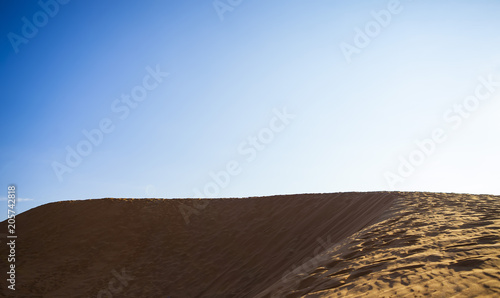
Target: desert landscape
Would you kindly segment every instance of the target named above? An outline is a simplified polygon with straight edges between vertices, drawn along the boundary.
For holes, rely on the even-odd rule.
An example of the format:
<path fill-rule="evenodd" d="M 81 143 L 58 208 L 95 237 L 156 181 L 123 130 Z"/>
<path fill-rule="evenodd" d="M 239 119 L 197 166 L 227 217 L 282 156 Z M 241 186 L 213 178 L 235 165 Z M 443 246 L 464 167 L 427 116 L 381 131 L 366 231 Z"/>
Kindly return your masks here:
<path fill-rule="evenodd" d="M 13 1 L 1 1 L 0 89 L 2 93 L 0 140 L 0 275 L 0 297 L 43 298 L 145 298 L 454 297 L 500 297 L 500 35 L 500 0 L 450 1 L 375 0 L 369 1 L 256 1 L 234 0 L 190 1 L 81 1 L 59 0 Z"/>
<path fill-rule="evenodd" d="M 232 199 L 103 199 L 68 201 L 51 203 L 32 209 L 17 216 L 17 238 L 16 253 L 17 265 L 15 297 L 423 297 L 499 297 L 500 291 L 500 196 L 435 193 L 385 192 L 361 193 L 308 194 Z M 6 280 L 2 279 L 1 296 L 13 296 L 7 289 Z M 8 246 L 2 244 L 2 255 L 8 254 Z M 187 217 L 181 210 L 196 210 Z M 1 231 L 7 230 L 5 220 L 0 226 Z M 2 268 L 6 268 L 6 258 L 1 258 Z"/>

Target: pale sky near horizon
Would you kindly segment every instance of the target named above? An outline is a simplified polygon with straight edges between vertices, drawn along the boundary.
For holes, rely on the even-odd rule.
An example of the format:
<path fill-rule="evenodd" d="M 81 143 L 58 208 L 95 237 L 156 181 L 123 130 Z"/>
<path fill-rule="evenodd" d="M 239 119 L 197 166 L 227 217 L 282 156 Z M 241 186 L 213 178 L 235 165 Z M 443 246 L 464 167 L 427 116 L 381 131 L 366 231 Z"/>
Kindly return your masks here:
<path fill-rule="evenodd" d="M 7 185 L 17 185 L 18 212 L 54 201 L 114 197 L 143 198 L 243 197 L 278 194 L 357 191 L 406 190 L 469 193 L 500 194 L 500 64 L 500 1 L 356 1 L 214 1 L 66 1 L 2 1 L 0 5 L 2 37 L 0 51 L 2 100 L 0 138 L 0 220 L 7 218 Z"/>

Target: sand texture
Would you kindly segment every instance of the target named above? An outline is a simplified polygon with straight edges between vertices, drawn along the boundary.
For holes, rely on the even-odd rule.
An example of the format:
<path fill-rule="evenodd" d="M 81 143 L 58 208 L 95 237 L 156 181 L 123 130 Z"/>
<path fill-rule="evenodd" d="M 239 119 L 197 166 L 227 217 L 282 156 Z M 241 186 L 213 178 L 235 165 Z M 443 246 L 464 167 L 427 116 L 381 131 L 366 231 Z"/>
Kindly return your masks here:
<path fill-rule="evenodd" d="M 104 199 L 50 203 L 20 214 L 16 219 L 16 293 L 7 289 L 6 276 L 0 279 L 0 296 L 25 297 L 415 297 L 500 297 L 500 196 L 391 192 L 367 193 L 308 194 L 236 199 L 193 200 L 131 199 Z M 0 267 L 7 271 L 7 248 L 4 235 L 2 239 Z M 5 221 L 0 224 L 0 234 L 7 230 Z"/>

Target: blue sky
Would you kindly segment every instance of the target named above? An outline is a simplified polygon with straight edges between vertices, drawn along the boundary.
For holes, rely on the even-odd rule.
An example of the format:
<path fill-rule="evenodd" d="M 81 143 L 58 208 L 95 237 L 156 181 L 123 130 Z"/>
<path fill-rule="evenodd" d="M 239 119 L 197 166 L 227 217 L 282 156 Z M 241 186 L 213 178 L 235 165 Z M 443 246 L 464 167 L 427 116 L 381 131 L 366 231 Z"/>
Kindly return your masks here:
<path fill-rule="evenodd" d="M 18 186 L 18 212 L 53 201 L 110 197 L 241 197 L 278 194 L 345 191 L 408 190 L 500 194 L 500 121 L 498 115 L 500 104 L 500 38 L 498 34 L 500 1 L 361 1 L 208 1 L 43 1 L 3 1 L 1 5 L 1 41 L 0 45 L 2 102 L 0 136 L 0 179 L 5 198 L 9 183 Z M 72 149 L 79 155 L 79 161 L 68 165 L 67 156 Z M 84 132 L 100 130 L 93 141 L 85 136 Z M 6 200 L 0 206 L 1 217 L 6 218 Z M 431 140 L 437 129 L 441 137 Z M 103 132 L 100 125 L 103 121 L 108 132 Z"/>

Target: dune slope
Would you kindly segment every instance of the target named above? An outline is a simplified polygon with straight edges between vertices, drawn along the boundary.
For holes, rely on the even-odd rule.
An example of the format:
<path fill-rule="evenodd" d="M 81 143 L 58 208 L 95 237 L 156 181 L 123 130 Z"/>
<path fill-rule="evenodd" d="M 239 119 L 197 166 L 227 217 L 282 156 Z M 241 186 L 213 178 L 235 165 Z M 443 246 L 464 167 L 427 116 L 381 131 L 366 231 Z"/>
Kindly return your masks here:
<path fill-rule="evenodd" d="M 50 203 L 25 212 L 17 217 L 16 272 L 16 297 L 327 297 L 384 297 L 442 293 L 448 296 L 457 293 L 466 297 L 477 295 L 498 295 L 500 287 L 499 260 L 500 201 L 498 197 L 447 194 L 374 192 L 367 193 L 309 194 L 237 199 L 197 200 L 189 199 L 170 200 L 154 199 L 104 199 Z M 0 296 L 13 295 L 6 287 L 6 279 L 0 279 Z M 0 260 L 1 268 L 7 268 L 6 257 Z M 2 257 L 7 253 L 7 245 L 1 245 Z M 6 222 L 1 222 L 0 231 L 6 231 Z"/>
<path fill-rule="evenodd" d="M 360 231 L 321 255 L 322 263 L 307 271 L 296 274 L 292 273 L 284 282 L 275 284 L 264 292 L 267 297 L 430 297 L 500 297 L 500 198 L 496 196 L 419 193 L 401 193 L 386 214 L 385 219 Z"/>

